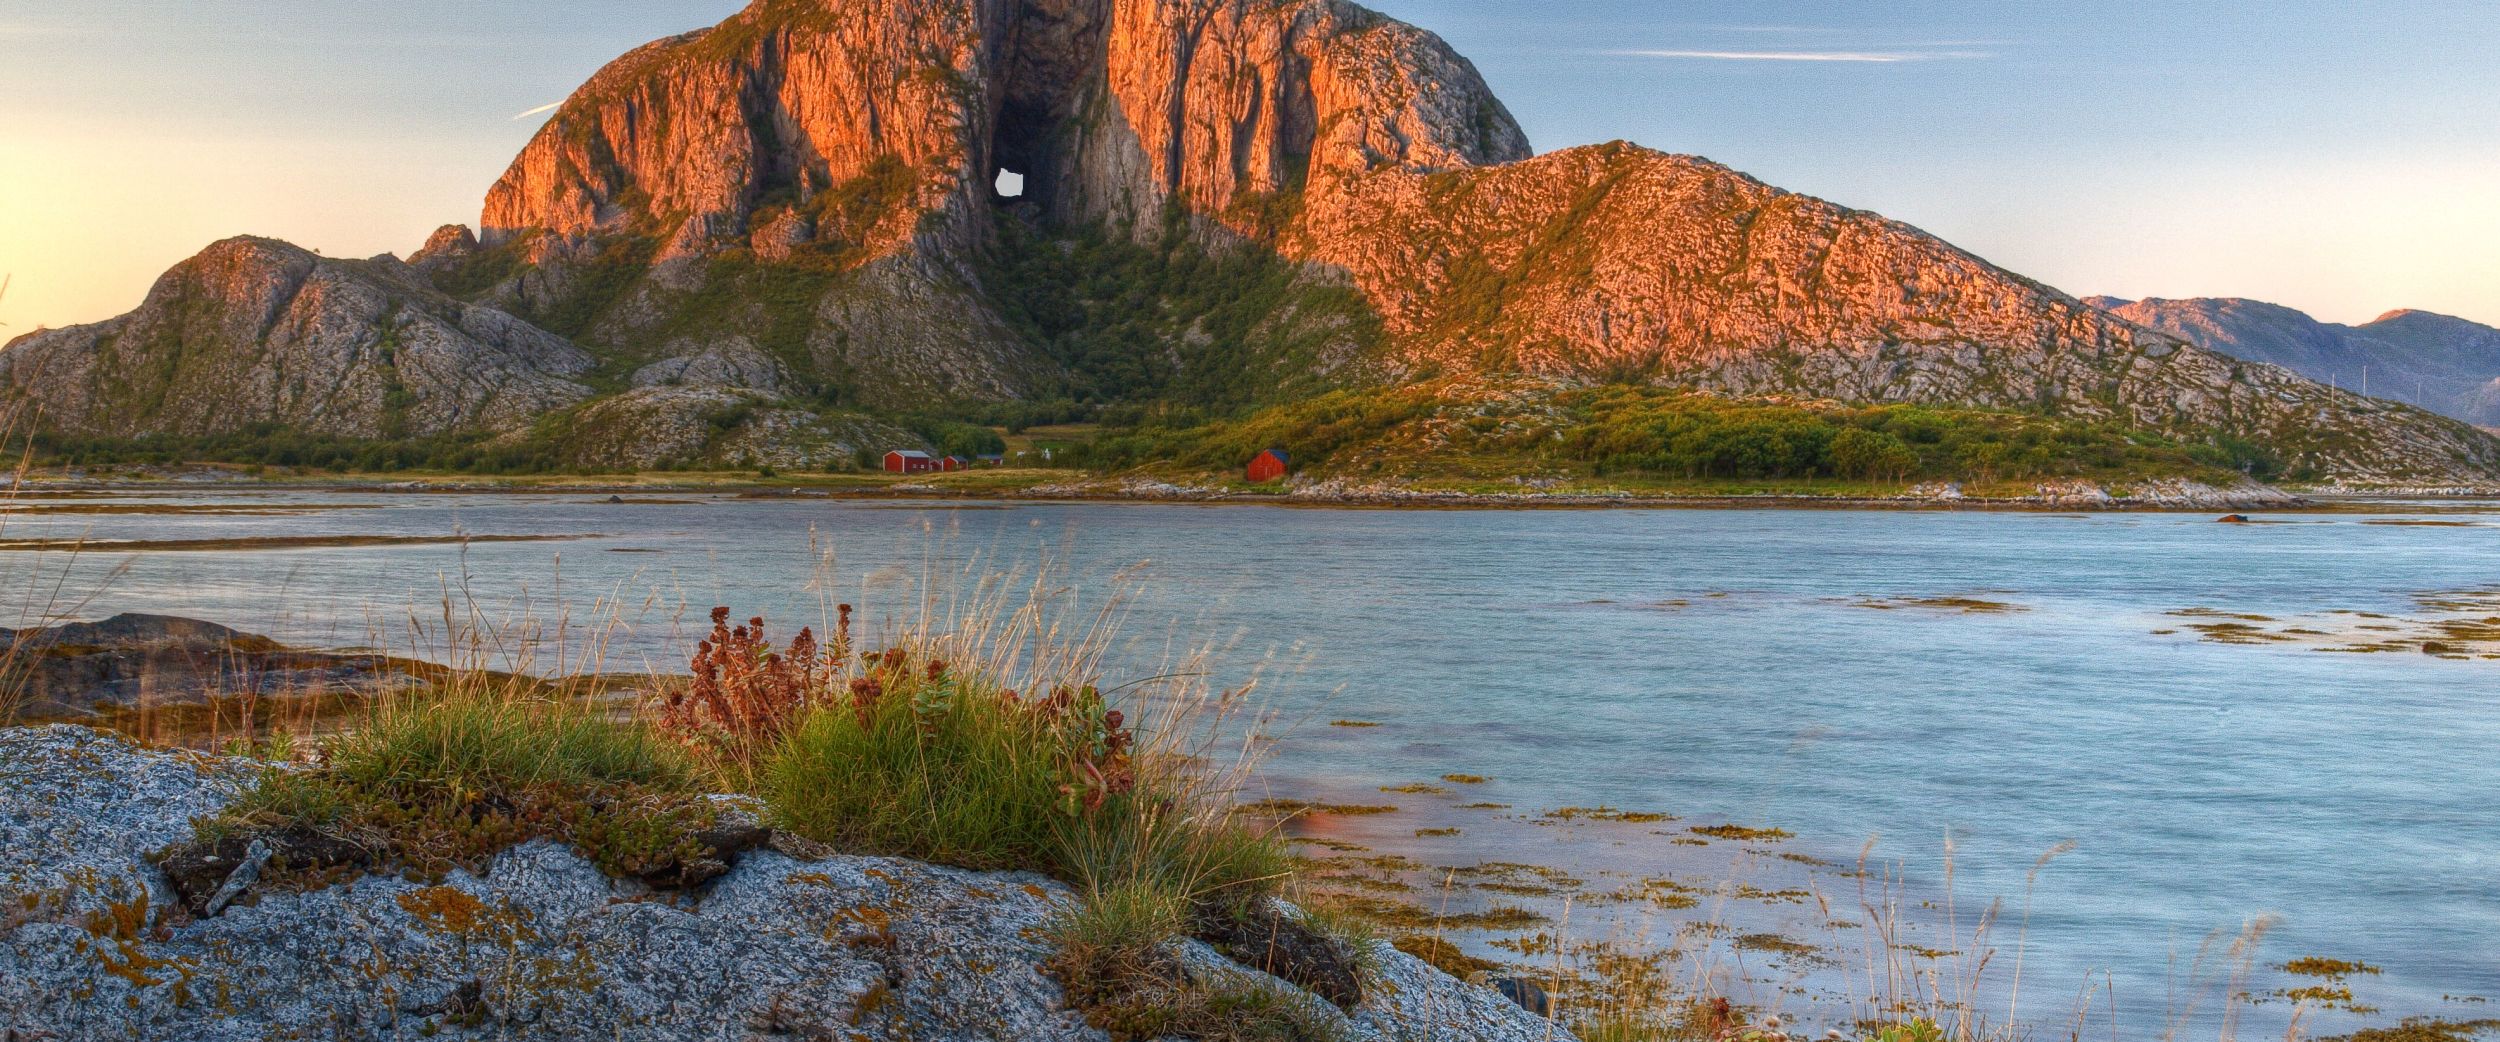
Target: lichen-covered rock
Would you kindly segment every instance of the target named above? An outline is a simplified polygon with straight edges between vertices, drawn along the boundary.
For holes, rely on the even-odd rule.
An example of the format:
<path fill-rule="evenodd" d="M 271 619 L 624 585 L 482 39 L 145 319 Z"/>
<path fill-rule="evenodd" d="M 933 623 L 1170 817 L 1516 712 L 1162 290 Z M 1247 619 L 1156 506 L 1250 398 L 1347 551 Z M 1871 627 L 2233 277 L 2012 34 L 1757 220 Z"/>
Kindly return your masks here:
<path fill-rule="evenodd" d="M 189 834 L 188 818 L 213 811 L 247 785 L 257 765 L 146 749 L 84 728 L 0 729 L 0 1035 L 51 1040 L 484 1039 L 513 1040 L 1101 1040 L 1040 967 L 1053 954 L 1044 927 L 1074 894 L 1040 876 L 972 872 L 892 859 L 749 851 L 700 891 L 668 896 L 610 879 L 570 850 L 541 841 L 504 851 L 479 874 L 457 872 L 436 883 L 373 876 L 312 893 L 263 892 L 255 903 L 198 920 L 176 907 L 145 855 Z M 1526 1042 L 1569 1037 L 1484 988 L 1458 982 L 1383 945 L 1363 1004 L 1346 1013 L 1307 993 L 1295 993 L 1353 1042 Z M 1203 975 L 1292 990 L 1191 941 L 1179 955 Z"/>
<path fill-rule="evenodd" d="M 115 905 L 146 912 L 147 919 L 176 904 L 172 890 L 144 860 L 147 854 L 190 836 L 190 819 L 216 811 L 251 784 L 257 772 L 249 763 L 189 753 L 140 749 L 115 736 L 81 727 L 0 728 L 0 930 L 31 917 L 75 919 L 110 911 Z M 11 975 L 0 972 L 0 1012 L 16 1009 L 3 994 Z"/>

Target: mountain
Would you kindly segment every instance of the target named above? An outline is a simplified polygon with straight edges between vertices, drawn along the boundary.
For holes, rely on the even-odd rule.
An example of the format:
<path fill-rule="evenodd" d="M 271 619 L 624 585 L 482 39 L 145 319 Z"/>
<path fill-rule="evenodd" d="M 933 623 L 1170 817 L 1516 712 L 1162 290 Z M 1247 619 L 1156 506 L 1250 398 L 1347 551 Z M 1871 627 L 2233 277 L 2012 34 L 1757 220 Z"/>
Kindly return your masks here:
<path fill-rule="evenodd" d="M 2359 389 L 2367 366 L 2370 395 L 2408 403 L 2484 426 L 2500 426 L 2500 329 L 2425 311 L 2397 309 L 2359 327 L 2321 322 L 2297 310 L 2264 302 L 2232 298 L 2126 300 L 2099 296 L 2088 301 L 2129 321 L 2238 358 L 2284 366 L 2311 379 Z"/>
<path fill-rule="evenodd" d="M 612 62 L 564 103 L 487 194 L 479 230 L 446 229 L 406 263 L 442 295 L 569 339 L 596 361 L 579 380 L 602 396 L 686 382 L 789 409 L 900 416 L 993 414 L 1001 403 L 1132 404 L 1220 411 L 1292 401 L 1329 388 L 1474 374 L 1578 383 L 1635 380 L 1732 395 L 1982 405 L 2137 425 L 2184 438 L 2256 441 L 2304 469 L 2361 480 L 2500 473 L 2500 443 L 2462 423 L 2330 391 L 2282 369 L 2206 352 L 2013 274 L 1902 223 L 1780 190 L 1708 161 L 1615 143 L 1539 155 L 1472 66 L 1432 34 L 1340 0 L 760 0 L 716 27 L 655 42 Z M 1023 175 L 1018 197 L 997 190 L 1002 171 Z"/>
<path fill-rule="evenodd" d="M 279 422 L 316 434 L 376 438 L 512 429 L 593 394 L 579 379 L 596 364 L 580 347 L 499 310 L 454 300 L 432 288 L 424 274 L 394 259 L 332 260 L 271 239 L 237 238 L 217 243 L 162 275 L 139 309 L 106 322 L 27 334 L 0 350 L 0 391 L 13 403 L 33 405 L 45 429 L 93 436 L 150 431 L 196 435 Z"/>

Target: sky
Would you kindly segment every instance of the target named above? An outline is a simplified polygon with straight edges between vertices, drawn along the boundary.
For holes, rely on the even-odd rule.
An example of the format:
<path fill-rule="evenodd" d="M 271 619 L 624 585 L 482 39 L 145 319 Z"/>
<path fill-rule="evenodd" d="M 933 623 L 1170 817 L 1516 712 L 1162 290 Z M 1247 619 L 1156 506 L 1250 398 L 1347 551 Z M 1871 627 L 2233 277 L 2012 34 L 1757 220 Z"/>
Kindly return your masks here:
<path fill-rule="evenodd" d="M 2349 323 L 2410 306 L 2500 325 L 2500 2 L 2485 0 L 1885 0 L 1372 0 L 1371 6 L 1438 32 L 1474 60 L 1541 150 L 1618 139 L 1714 159 L 1780 186 L 1908 221 L 2005 266 L 2079 295 L 2255 297 Z M 649 39 L 714 23 L 742 5 L 725 0 L 0 0 L 0 337 L 119 314 L 138 303 L 158 273 L 220 237 L 270 234 L 341 257 L 413 251 L 437 225 L 474 222 L 487 190 L 555 103 L 606 61 Z"/>

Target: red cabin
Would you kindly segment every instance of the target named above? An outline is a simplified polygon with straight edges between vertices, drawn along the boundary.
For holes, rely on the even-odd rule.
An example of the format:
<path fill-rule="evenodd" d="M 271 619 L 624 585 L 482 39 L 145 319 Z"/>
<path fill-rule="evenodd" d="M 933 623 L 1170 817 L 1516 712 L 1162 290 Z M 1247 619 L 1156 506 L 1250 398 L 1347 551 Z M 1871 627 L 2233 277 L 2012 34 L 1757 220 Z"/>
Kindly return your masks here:
<path fill-rule="evenodd" d="M 887 453 L 884 459 L 884 471 L 894 474 L 917 474 L 933 472 L 941 469 L 940 461 L 926 453 L 916 450 L 894 450 Z"/>
<path fill-rule="evenodd" d="M 1282 449 L 1271 449 L 1262 452 L 1250 461 L 1247 468 L 1247 479 L 1253 483 L 1267 483 L 1282 480 L 1289 471 L 1289 458 Z"/>
<path fill-rule="evenodd" d="M 968 460 L 958 456 L 950 455 L 943 457 L 940 461 L 940 469 L 946 472 L 954 472 L 966 469 L 971 465 Z"/>

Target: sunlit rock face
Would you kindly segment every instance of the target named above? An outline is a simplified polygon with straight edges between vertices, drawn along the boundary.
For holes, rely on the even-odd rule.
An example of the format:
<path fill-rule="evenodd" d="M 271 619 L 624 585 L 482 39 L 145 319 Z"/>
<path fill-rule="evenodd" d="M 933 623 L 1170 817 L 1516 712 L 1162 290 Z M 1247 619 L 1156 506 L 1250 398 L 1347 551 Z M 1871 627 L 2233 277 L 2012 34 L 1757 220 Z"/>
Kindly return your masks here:
<path fill-rule="evenodd" d="M 1176 229 L 1205 250 L 1269 253 L 1295 266 L 1307 286 L 1353 287 L 1385 331 L 1377 343 L 1335 345 L 1302 365 L 1338 382 L 1477 373 L 1566 381 L 1641 380 L 1729 394 L 1998 406 L 2125 423 L 2203 440 L 2218 432 L 2268 443 L 2298 467 L 2350 479 L 2489 479 L 2500 466 L 2500 442 L 2462 422 L 2337 394 L 2280 368 L 2207 352 L 2012 273 L 1901 223 L 1775 188 L 1708 161 L 1616 143 L 1538 155 L 1471 64 L 1430 33 L 1339 0 L 761 0 L 714 28 L 650 43 L 604 68 L 561 107 L 487 194 L 479 232 L 445 228 L 404 267 L 375 262 L 359 285 L 413 279 L 453 299 L 381 290 L 327 312 L 320 353 L 380 341 L 385 313 L 464 366 L 422 368 L 396 392 L 371 369 L 316 368 L 274 349 L 264 364 L 222 345 L 282 345 L 253 286 L 205 296 L 200 321 L 115 320 L 182 336 L 116 336 L 114 324 L 49 334 L 0 371 L 25 396 L 57 374 L 70 387 L 48 411 L 90 430 L 102 401 L 146 430 L 213 431 L 250 416 L 346 432 L 506 427 L 586 393 L 573 376 L 591 368 L 642 385 L 726 387 L 800 405 L 893 413 L 1061 394 L 1070 363 L 1005 320 L 984 261 L 1005 220 L 1048 228 L 1103 223 L 1144 243 Z M 259 267 L 272 287 L 316 281 L 336 268 L 294 255 Z M 142 372 L 149 391 L 100 390 Z M 997 189 L 1009 171 L 1022 183 L 1012 200 Z M 1191 330 L 1160 346 L 1180 358 Z"/>
<path fill-rule="evenodd" d="M 272 422 L 308 433 L 370 438 L 507 430 L 591 394 L 577 378 L 596 364 L 587 351 L 505 312 L 452 299 L 434 289 L 421 272 L 394 259 L 336 261 L 272 239 L 239 238 L 222 241 L 165 273 L 138 310 L 106 322 L 29 334 L 0 351 L 0 391 L 14 406 L 37 410 L 32 422 L 50 430 L 99 435 L 211 434 Z"/>
<path fill-rule="evenodd" d="M 2500 455 L 2481 433 L 2417 413 L 2348 403 L 2288 373 L 2199 351 L 1995 266 L 1904 224 L 1768 186 L 1717 164 L 1616 143 L 1532 157 L 1526 138 L 1471 65 L 1431 34 L 1344 2 L 1180 3 L 1163 0 L 1039 0 L 978 3 L 895 0 L 869 4 L 760 3 L 710 32 L 659 42 L 618 62 L 569 103 L 498 185 L 487 206 L 488 240 L 545 232 L 566 242 L 640 224 L 670 253 L 750 246 L 760 226 L 777 245 L 799 233 L 788 215 L 893 163 L 910 169 L 909 188 L 872 221 L 814 222 L 807 233 L 913 259 L 907 270 L 948 272 L 983 233 L 1001 169 L 1021 174 L 1030 213 L 1150 226 L 1175 206 L 1212 240 L 1241 239 L 1354 280 L 1396 336 L 1380 375 L 1473 368 L 1581 379 L 1634 376 L 1723 392 L 2041 408 L 2168 428 L 2216 427 L 2269 438 L 2324 425 L 2353 436 L 2306 443 L 2315 465 L 2372 476 L 2488 469 Z M 1011 385 L 1018 345 L 1003 343 L 988 362 Z"/>

